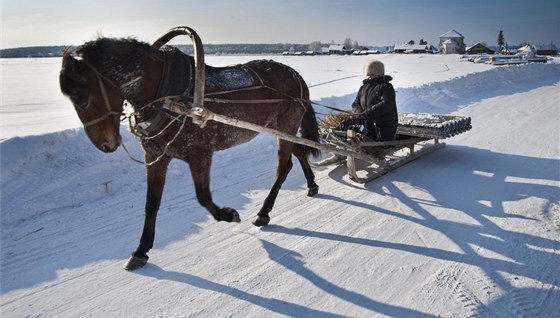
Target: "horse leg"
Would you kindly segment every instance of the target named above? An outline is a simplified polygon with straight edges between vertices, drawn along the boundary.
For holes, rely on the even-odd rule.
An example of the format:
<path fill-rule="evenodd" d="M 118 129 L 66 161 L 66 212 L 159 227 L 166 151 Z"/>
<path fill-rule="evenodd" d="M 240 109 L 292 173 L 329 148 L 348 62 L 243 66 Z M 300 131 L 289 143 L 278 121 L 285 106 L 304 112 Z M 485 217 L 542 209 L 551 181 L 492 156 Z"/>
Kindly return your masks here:
<path fill-rule="evenodd" d="M 196 157 L 191 160 L 187 161 L 189 165 L 195 188 L 197 200 L 200 204 L 206 208 L 217 221 L 236 222 L 240 222 L 240 216 L 236 210 L 228 207 L 220 208 L 214 204 L 209 186 L 210 182 L 210 171 L 211 167 L 212 153 L 205 153 L 197 152 Z"/>
<path fill-rule="evenodd" d="M 269 213 L 272 209 L 280 189 L 293 165 L 291 158 L 293 144 L 283 140 L 278 141 L 278 159 L 275 182 L 260 211 L 258 212 L 257 217 L 252 223 L 256 226 L 265 226 L 269 224 L 270 220 Z"/>
<path fill-rule="evenodd" d="M 167 170 L 171 159 L 167 157 L 163 157 L 151 165 L 147 165 L 147 190 L 145 212 L 145 220 L 142 234 L 139 245 L 135 251 L 132 254 L 127 262 L 124 266 L 124 270 L 133 270 L 144 266 L 147 262 L 149 258 L 147 253 L 153 246 L 155 235 L 155 230 L 157 214 L 160 205 L 166 177 Z"/>
<path fill-rule="evenodd" d="M 304 150 L 304 146 L 296 144 L 293 149 L 293 154 L 299 161 L 303 170 L 307 183 L 308 192 L 307 193 L 308 196 L 313 196 L 318 193 L 319 187 L 314 180 L 315 176 L 309 164 L 307 156 Z"/>

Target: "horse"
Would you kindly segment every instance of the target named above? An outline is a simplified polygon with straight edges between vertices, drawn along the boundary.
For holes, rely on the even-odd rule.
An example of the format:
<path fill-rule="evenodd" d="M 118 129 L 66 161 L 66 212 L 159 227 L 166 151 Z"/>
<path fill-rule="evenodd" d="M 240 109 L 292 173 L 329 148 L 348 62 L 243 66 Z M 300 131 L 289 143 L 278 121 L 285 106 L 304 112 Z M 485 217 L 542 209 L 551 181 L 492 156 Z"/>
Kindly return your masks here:
<path fill-rule="evenodd" d="M 301 75 L 286 65 L 269 60 L 255 60 L 239 65 L 224 67 L 212 67 L 204 64 L 202 44 L 198 35 L 189 27 L 175 28 L 151 45 L 131 38 L 100 38 L 85 43 L 73 51 L 66 51 L 63 56 L 59 80 L 62 93 L 70 99 L 89 139 L 94 146 L 106 153 L 114 152 L 123 143 L 119 129 L 125 103 L 129 103 L 133 110 L 130 120 L 130 130 L 140 137 L 147 177 L 147 189 L 145 205 L 145 220 L 139 244 L 124 265 L 124 269 L 131 270 L 144 266 L 148 261 L 148 252 L 153 247 L 156 220 L 166 179 L 167 167 L 173 159 L 183 160 L 189 166 L 199 204 L 207 209 L 216 221 L 241 222 L 237 211 L 230 207 L 219 207 L 213 201 L 210 189 L 210 173 L 213 153 L 248 142 L 257 136 L 257 132 L 213 121 L 195 121 L 188 111 L 200 104 L 210 111 L 279 131 L 294 136 L 300 133 L 302 138 L 319 142 L 319 132 L 316 116 L 309 99 L 309 89 Z M 307 182 L 307 196 L 318 194 L 318 186 L 308 160 L 308 156 L 319 156 L 320 150 L 278 138 L 276 177 L 271 189 L 252 224 L 260 227 L 268 225 L 272 208 L 283 183 L 292 167 L 292 154 L 299 160 Z M 195 57 L 187 55 L 171 45 L 160 47 L 176 34 L 190 35 L 194 43 Z"/>

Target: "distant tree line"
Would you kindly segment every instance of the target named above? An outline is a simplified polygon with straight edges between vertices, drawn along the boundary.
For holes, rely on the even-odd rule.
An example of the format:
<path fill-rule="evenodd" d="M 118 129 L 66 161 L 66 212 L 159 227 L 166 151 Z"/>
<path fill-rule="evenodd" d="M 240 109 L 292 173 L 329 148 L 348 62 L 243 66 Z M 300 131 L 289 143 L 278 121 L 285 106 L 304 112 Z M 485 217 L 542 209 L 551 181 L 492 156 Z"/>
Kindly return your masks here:
<path fill-rule="evenodd" d="M 260 54 L 269 55 L 280 54 L 291 49 L 298 51 L 306 51 L 310 45 L 303 44 L 277 43 L 279 44 L 205 44 L 204 47 L 205 54 L 213 55 L 226 54 L 246 54 L 255 55 Z M 27 47 L 4 49 L 0 50 L 0 58 L 25 58 L 29 57 L 33 58 L 46 57 L 61 57 L 65 49 L 73 50 L 77 47 L 63 46 L 42 46 L 38 47 Z M 174 45 L 187 54 L 192 55 L 194 51 L 192 45 Z"/>
<path fill-rule="evenodd" d="M 0 50 L 0 58 L 13 58 L 30 57 L 34 58 L 47 57 L 61 57 L 65 49 L 72 49 L 72 47 L 66 46 L 40 46 L 36 47 L 25 47 L 5 49 Z"/>
<path fill-rule="evenodd" d="M 423 39 L 420 39 L 419 44 L 420 45 L 428 45 L 428 42 Z M 415 45 L 415 41 L 413 40 L 409 40 L 411 41 L 407 42 L 407 45 Z"/>
<path fill-rule="evenodd" d="M 314 41 L 309 44 L 278 43 L 274 44 L 204 44 L 205 54 L 214 55 L 219 55 L 246 54 L 255 55 L 259 54 L 270 55 L 280 54 L 284 52 L 292 51 L 299 52 L 309 51 L 320 52 L 322 46 L 329 46 L 318 41 Z M 37 46 L 35 47 L 24 47 L 5 49 L 0 49 L 0 58 L 19 58 L 62 57 L 64 50 L 74 50 L 77 46 Z M 342 44 L 348 49 L 360 49 L 358 42 L 354 41 L 350 38 L 346 38 Z M 187 54 L 193 55 L 194 51 L 192 45 L 187 44 L 183 45 L 174 45 Z M 333 41 L 331 44 L 335 44 Z"/>

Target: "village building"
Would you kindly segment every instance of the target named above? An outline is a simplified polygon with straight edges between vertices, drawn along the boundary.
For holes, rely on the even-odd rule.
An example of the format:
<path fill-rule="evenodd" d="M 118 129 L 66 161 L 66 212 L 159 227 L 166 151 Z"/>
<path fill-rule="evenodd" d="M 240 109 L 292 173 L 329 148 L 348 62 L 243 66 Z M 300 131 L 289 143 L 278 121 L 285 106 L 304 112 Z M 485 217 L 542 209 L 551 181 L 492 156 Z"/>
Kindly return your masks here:
<path fill-rule="evenodd" d="M 465 52 L 465 53 L 470 55 L 475 54 L 495 54 L 495 51 L 480 43 L 478 43 L 468 48 L 467 48 Z"/>
<path fill-rule="evenodd" d="M 332 44 L 328 46 L 330 47 L 323 47 L 322 49 L 322 53 L 331 54 L 337 54 L 342 55 L 351 54 L 353 50 L 347 48 L 343 45 L 336 44 Z"/>
<path fill-rule="evenodd" d="M 426 44 L 395 44 L 393 51 L 395 53 L 407 53 L 405 54 L 414 53 L 437 53 L 437 49 L 434 46 Z"/>
<path fill-rule="evenodd" d="M 535 46 L 537 55 L 550 55 L 548 56 L 558 55 L 558 48 L 552 42 L 551 44 L 541 45 L 539 45 Z"/>
<path fill-rule="evenodd" d="M 461 54 L 465 53 L 465 49 L 464 38 L 460 33 L 455 30 L 451 30 L 439 36 L 440 40 L 439 47 L 441 52 L 444 54 Z"/>
<path fill-rule="evenodd" d="M 428 47 L 427 45 L 409 44 L 395 44 L 394 49 L 394 53 L 426 53 Z"/>

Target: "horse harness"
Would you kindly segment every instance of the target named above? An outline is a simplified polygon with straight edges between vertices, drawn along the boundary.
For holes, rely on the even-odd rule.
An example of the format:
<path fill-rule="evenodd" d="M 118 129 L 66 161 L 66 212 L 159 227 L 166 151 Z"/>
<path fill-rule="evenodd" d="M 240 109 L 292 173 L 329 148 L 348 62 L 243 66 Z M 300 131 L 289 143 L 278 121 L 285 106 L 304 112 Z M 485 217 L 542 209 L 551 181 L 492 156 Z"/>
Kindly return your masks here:
<path fill-rule="evenodd" d="M 162 77 L 156 98 L 141 109 L 150 108 L 156 111 L 148 118 L 143 120 L 137 111 L 129 117 L 129 128 L 132 133 L 141 138 L 148 139 L 153 138 L 159 135 L 175 122 L 179 121 L 182 116 L 192 117 L 201 115 L 199 113 L 193 114 L 192 109 L 193 99 L 192 94 L 194 86 L 194 62 L 192 58 L 184 54 L 176 48 L 166 47 L 165 51 L 164 65 Z M 304 99 L 288 96 L 271 87 L 267 86 L 256 72 L 246 65 L 238 65 L 238 67 L 220 69 L 213 72 L 207 72 L 205 82 L 206 92 L 204 98 L 205 102 L 228 104 L 251 104 L 274 103 L 286 101 L 296 101 L 303 105 Z M 274 99 L 252 100 L 239 100 L 220 98 L 221 96 L 236 92 L 256 90 L 259 89 L 268 89 L 285 96 Z M 207 119 L 202 118 L 202 128 Z"/>

